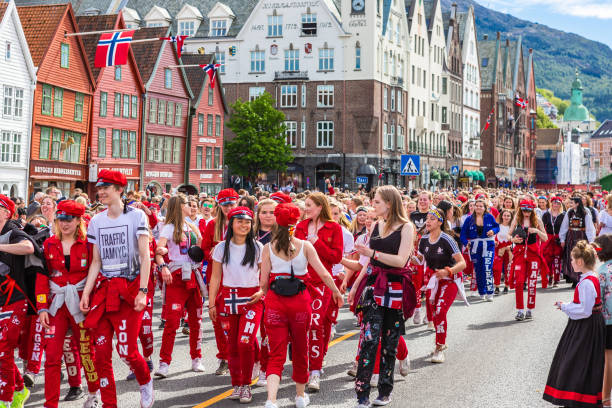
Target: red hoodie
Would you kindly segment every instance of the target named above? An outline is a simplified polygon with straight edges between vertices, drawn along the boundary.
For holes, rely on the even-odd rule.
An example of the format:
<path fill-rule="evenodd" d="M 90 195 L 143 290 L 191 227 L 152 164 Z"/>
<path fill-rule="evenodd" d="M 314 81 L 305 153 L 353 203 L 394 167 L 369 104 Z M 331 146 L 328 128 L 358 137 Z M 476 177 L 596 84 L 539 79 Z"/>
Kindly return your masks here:
<path fill-rule="evenodd" d="M 342 230 L 339 224 L 335 222 L 328 221 L 319 230 L 317 236 L 318 238 L 313 245 L 323 265 L 331 275 L 332 266 L 339 263 L 342 259 L 343 247 L 343 237 Z M 308 235 L 308 229 L 310 218 L 302 221 L 296 226 L 295 237 L 299 239 L 305 240 Z M 309 263 L 308 268 L 308 281 L 313 284 L 318 284 L 322 282 L 319 276 Z"/>

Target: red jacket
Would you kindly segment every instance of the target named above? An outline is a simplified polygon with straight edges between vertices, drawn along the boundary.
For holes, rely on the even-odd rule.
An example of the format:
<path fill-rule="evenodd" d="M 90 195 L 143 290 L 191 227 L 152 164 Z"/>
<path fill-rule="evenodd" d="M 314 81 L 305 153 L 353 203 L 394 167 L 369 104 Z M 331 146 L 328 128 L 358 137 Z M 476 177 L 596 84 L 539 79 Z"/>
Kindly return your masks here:
<path fill-rule="evenodd" d="M 214 241 L 215 225 L 215 219 L 211 219 L 206 226 L 202 234 L 202 240 L 201 247 L 204 253 L 204 260 L 207 264 L 206 275 L 206 283 L 209 284 L 212 272 L 212 252 L 219 241 Z"/>
<path fill-rule="evenodd" d="M 49 275 L 38 274 L 36 281 L 36 287 L 35 291 L 36 295 L 37 309 L 39 310 L 48 308 L 50 304 L 49 299 L 50 291 L 49 280 L 60 286 L 64 286 L 68 283 L 72 284 L 76 284 L 87 277 L 88 272 L 92 257 L 92 251 L 93 245 L 82 239 L 77 239 L 70 249 L 70 271 L 66 269 L 65 261 L 61 242 L 57 236 L 52 236 L 43 243 L 44 254 Z"/>
<path fill-rule="evenodd" d="M 334 222 L 326 222 L 318 232 L 316 241 L 313 245 L 323 265 L 331 275 L 332 266 L 339 263 L 342 259 L 343 247 L 343 237 L 342 230 L 339 224 Z M 310 218 L 302 221 L 296 226 L 295 237 L 299 239 L 305 240 L 308 235 L 308 229 Z M 309 263 L 308 268 L 308 281 L 313 284 L 318 284 L 322 282 L 319 276 Z"/>

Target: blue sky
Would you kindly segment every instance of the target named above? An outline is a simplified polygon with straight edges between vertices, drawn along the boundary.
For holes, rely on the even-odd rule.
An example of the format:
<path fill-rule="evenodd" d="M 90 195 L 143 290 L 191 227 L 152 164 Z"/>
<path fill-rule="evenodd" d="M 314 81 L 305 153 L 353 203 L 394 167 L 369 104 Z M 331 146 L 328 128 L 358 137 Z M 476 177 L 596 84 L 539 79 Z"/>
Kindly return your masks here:
<path fill-rule="evenodd" d="M 477 0 L 481 5 L 501 12 L 508 13 L 519 18 L 549 26 L 563 31 L 572 32 L 593 40 L 601 42 L 612 47 L 612 0 Z"/>

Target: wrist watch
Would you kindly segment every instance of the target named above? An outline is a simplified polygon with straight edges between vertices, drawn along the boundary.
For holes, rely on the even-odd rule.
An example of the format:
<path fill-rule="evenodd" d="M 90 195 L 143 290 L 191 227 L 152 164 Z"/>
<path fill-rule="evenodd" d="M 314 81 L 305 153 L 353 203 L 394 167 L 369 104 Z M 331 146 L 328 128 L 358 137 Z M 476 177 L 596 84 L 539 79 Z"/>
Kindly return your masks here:
<path fill-rule="evenodd" d="M 139 288 L 139 292 L 143 292 L 141 293 L 146 294 L 148 293 L 148 288 L 144 287 L 146 288 Z"/>

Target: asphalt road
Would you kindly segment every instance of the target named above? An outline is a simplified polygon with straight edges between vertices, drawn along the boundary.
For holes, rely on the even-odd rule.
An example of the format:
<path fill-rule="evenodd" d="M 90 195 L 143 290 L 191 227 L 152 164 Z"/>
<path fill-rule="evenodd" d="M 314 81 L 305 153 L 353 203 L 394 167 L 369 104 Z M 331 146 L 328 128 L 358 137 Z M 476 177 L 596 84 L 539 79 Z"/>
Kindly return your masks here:
<path fill-rule="evenodd" d="M 390 406 L 486 408 L 491 407 L 533 408 L 550 406 L 541 399 L 549 367 L 560 336 L 567 322 L 565 315 L 553 307 L 555 300 L 570 301 L 572 293 L 568 285 L 563 284 L 558 288 L 542 290 L 538 287 L 533 321 L 514 322 L 514 292 L 496 297 L 493 303 L 482 302 L 478 297 L 470 296 L 471 305 L 467 307 L 459 300 L 449 310 L 446 362 L 440 365 L 429 363 L 429 356 L 434 346 L 434 334 L 422 325 L 418 326 L 408 323 L 406 337 L 412 369 L 407 377 L 401 377 L 396 364 L 396 384 Z M 203 352 L 206 371 L 198 374 L 191 372 L 187 336 L 178 333 L 168 379 L 154 381 L 156 401 L 155 407 L 235 407 L 239 403 L 222 398 L 222 394 L 230 389 L 230 376 L 217 377 L 213 374 L 218 364 L 215 358 L 215 345 L 210 321 L 206 316 Z M 320 407 L 348 408 L 356 405 L 353 382 L 346 372 L 354 358 L 357 347 L 358 335 L 352 314 L 344 307 L 339 316 L 338 333 L 328 353 L 320 392 L 311 396 L 311 406 Z M 139 408 L 138 383 L 123 380 L 129 371 L 114 353 L 114 363 L 120 407 Z M 294 387 L 290 380 L 290 368 L 286 366 L 284 379 L 279 394 L 279 407 L 293 407 Z M 27 406 L 41 407 L 44 401 L 43 378 L 42 373 L 38 378 Z M 154 359 L 157 365 L 161 333 L 158 327 L 160 309 L 156 307 L 154 321 L 156 339 Z M 254 398 L 250 406 L 263 406 L 267 397 L 264 388 L 254 388 Z M 60 402 L 60 407 L 81 408 L 83 400 L 75 402 Z M 64 381 L 62 388 L 62 399 L 67 391 L 67 385 Z M 373 389 L 372 400 L 378 394 Z"/>

